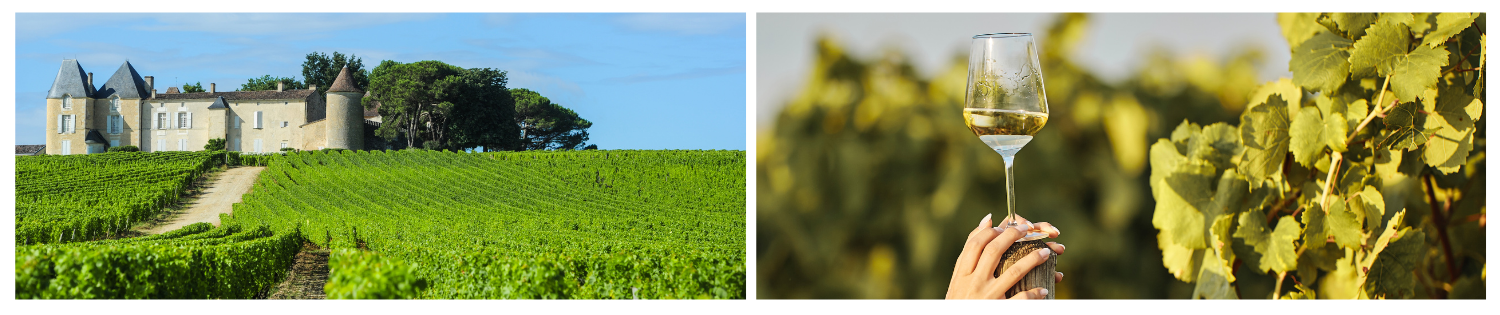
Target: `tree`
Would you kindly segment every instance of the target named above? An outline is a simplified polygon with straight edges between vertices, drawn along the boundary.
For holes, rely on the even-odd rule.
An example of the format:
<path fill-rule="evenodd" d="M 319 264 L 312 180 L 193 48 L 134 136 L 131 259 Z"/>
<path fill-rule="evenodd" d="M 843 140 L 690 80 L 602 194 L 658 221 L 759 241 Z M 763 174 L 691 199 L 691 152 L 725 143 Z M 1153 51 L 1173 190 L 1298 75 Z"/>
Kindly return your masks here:
<path fill-rule="evenodd" d="M 363 69 L 362 60 L 352 55 L 347 56 L 335 51 L 331 56 L 318 52 L 309 53 L 303 65 L 303 76 L 305 80 L 305 86 L 316 86 L 319 93 L 324 93 L 332 84 L 343 67 L 347 66 L 351 71 L 352 82 L 359 90 L 367 90 L 369 83 L 369 73 Z"/>
<path fill-rule="evenodd" d="M 182 87 L 182 93 L 195 93 L 206 92 L 206 90 L 202 87 L 201 82 L 196 82 L 192 84 L 184 84 Z"/>
<path fill-rule="evenodd" d="M 514 102 L 506 85 L 508 80 L 506 71 L 488 68 L 474 68 L 461 71 L 459 74 L 441 80 L 439 89 L 448 93 L 442 98 L 454 104 L 453 113 L 450 123 L 446 124 L 446 142 L 443 148 L 460 149 L 483 147 L 485 151 L 499 151 L 512 150 L 519 145 L 519 127 L 512 123 L 515 113 Z"/>
<path fill-rule="evenodd" d="M 538 150 L 555 149 L 574 150 L 583 148 L 584 142 L 588 140 L 587 129 L 591 127 L 592 123 L 580 117 L 572 110 L 551 102 L 549 99 L 534 91 L 522 88 L 510 89 L 515 105 L 515 121 L 520 129 L 520 150 Z"/>
<path fill-rule="evenodd" d="M 437 61 L 422 61 L 404 64 L 399 62 L 385 60 L 371 72 L 369 89 L 371 96 L 363 103 L 381 102 L 379 111 L 384 121 L 376 133 L 383 138 L 390 140 L 404 135 L 407 140 L 407 147 L 413 147 L 420 143 L 423 148 L 434 149 L 443 146 L 444 133 L 449 115 L 455 104 L 443 98 L 456 96 L 446 89 L 457 86 L 456 82 L 439 82 L 463 72 L 460 68 Z"/>
<path fill-rule="evenodd" d="M 214 138 L 208 140 L 207 144 L 204 146 L 204 150 L 209 151 L 221 151 L 226 149 L 226 138 Z"/>
<path fill-rule="evenodd" d="M 240 91 L 252 91 L 277 90 L 277 82 L 285 83 L 284 89 L 289 90 L 306 89 L 307 85 L 303 82 L 296 80 L 295 77 L 273 77 L 269 75 L 265 75 L 259 78 L 252 78 L 240 86 Z"/>

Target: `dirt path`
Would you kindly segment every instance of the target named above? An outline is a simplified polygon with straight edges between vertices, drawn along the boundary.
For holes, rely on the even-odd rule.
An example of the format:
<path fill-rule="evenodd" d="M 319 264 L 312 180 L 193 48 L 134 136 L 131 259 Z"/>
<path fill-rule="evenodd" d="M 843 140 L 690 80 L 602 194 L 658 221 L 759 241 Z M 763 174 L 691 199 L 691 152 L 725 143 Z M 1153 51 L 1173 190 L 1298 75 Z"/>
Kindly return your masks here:
<path fill-rule="evenodd" d="M 293 264 L 284 281 L 271 289 L 267 298 L 272 299 L 325 299 L 324 287 L 328 278 L 329 268 L 327 264 L 330 252 L 326 249 L 322 249 L 310 243 L 305 243 L 302 251 L 295 255 Z"/>
<path fill-rule="evenodd" d="M 206 222 L 216 225 L 220 223 L 219 214 L 232 212 L 232 204 L 240 202 L 243 194 L 249 192 L 259 174 L 266 167 L 237 167 L 226 170 L 204 189 L 204 192 L 195 199 L 185 201 L 186 211 L 174 214 L 166 224 L 152 227 L 145 231 L 148 234 L 158 234 L 178 229 L 184 226 L 199 222 Z"/>

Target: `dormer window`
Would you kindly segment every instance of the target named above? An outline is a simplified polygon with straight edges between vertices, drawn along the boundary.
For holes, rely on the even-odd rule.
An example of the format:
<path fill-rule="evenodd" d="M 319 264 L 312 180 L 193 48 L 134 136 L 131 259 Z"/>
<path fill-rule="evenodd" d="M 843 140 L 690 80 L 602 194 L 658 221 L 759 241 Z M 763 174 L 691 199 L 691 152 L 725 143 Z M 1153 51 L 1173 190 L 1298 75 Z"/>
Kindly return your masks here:
<path fill-rule="evenodd" d="M 118 96 L 114 96 L 110 98 L 110 103 L 109 109 L 111 113 L 119 113 L 120 111 L 120 100 Z"/>
<path fill-rule="evenodd" d="M 71 107 L 72 99 L 70 95 L 64 95 L 61 105 L 62 109 L 67 110 L 71 109 Z"/>

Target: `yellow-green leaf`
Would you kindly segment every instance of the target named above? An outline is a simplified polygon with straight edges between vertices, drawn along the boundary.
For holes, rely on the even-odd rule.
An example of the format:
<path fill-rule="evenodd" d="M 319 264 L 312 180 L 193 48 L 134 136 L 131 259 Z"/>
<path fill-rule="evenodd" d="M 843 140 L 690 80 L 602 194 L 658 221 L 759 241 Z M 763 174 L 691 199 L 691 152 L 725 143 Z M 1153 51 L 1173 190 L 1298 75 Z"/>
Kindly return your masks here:
<path fill-rule="evenodd" d="M 1341 31 L 1348 35 L 1353 39 L 1358 39 L 1365 35 L 1365 30 L 1378 19 L 1378 15 L 1374 13 L 1332 13 L 1331 17 Z"/>
<path fill-rule="evenodd" d="M 1266 251 L 1262 252 L 1261 267 L 1278 272 L 1284 272 L 1297 269 L 1297 256 L 1294 242 L 1301 235 L 1302 229 L 1298 222 L 1290 216 L 1282 216 L 1274 231 L 1267 240 L 1265 247 Z"/>
<path fill-rule="evenodd" d="M 1290 139 L 1289 150 L 1293 155 L 1296 162 L 1305 166 L 1311 166 L 1313 162 L 1323 155 L 1322 150 L 1325 146 L 1324 132 L 1325 128 L 1323 119 L 1319 109 L 1315 107 L 1302 107 L 1293 121 L 1289 130 Z"/>
<path fill-rule="evenodd" d="M 1288 47 L 1297 47 L 1304 41 L 1312 37 L 1319 32 L 1325 32 L 1326 28 L 1318 24 L 1317 19 L 1320 13 L 1277 13 L 1277 22 L 1281 27 L 1281 31 L 1288 44 Z"/>
<path fill-rule="evenodd" d="M 1445 49 L 1422 46 L 1418 46 L 1408 54 L 1393 58 L 1390 72 L 1382 72 L 1383 75 L 1391 75 L 1390 89 L 1401 101 L 1413 101 L 1425 91 L 1435 87 L 1441 74 L 1442 67 L 1447 65 L 1449 52 Z"/>
<path fill-rule="evenodd" d="M 1461 32 L 1473 23 L 1478 14 L 1474 13 L 1440 13 L 1436 15 L 1436 27 L 1429 33 L 1424 36 L 1422 44 L 1429 47 L 1436 47 L 1444 42 L 1449 38 Z"/>
<path fill-rule="evenodd" d="M 1331 198 L 1329 210 L 1329 214 L 1327 219 L 1329 234 L 1333 235 L 1335 241 L 1341 248 L 1353 248 L 1358 249 L 1363 245 L 1364 237 L 1361 224 L 1358 220 L 1359 216 L 1348 208 L 1343 200 L 1338 198 Z M 1356 200 L 1357 204 L 1361 200 Z"/>
<path fill-rule="evenodd" d="M 1253 107 L 1241 116 L 1240 130 L 1242 142 L 1245 149 L 1239 168 L 1241 173 L 1247 176 L 1252 183 L 1258 183 L 1278 173 L 1285 158 L 1290 140 L 1288 133 L 1290 126 L 1290 119 L 1286 110 L 1286 103 L 1280 95 L 1272 95 L 1266 102 Z"/>
<path fill-rule="evenodd" d="M 1297 46 L 1293 50 L 1289 68 L 1293 75 L 1292 81 L 1298 86 L 1311 91 L 1334 91 L 1344 84 L 1350 73 L 1349 52 L 1354 42 L 1350 40 L 1334 34 L 1325 32 L 1317 35 Z"/>
<path fill-rule="evenodd" d="M 1375 24 L 1370 30 L 1368 36 L 1362 37 L 1353 44 L 1350 56 L 1351 71 L 1374 69 L 1382 76 L 1389 74 L 1395 59 L 1406 54 L 1410 43 L 1409 32 L 1407 26 L 1396 24 Z"/>

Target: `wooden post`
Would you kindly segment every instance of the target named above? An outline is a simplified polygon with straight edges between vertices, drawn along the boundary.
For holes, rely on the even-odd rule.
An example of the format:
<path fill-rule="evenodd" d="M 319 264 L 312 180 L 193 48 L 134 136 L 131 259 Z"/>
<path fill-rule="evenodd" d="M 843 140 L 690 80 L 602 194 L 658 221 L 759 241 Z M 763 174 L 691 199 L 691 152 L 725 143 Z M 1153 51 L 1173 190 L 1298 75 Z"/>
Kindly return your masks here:
<path fill-rule="evenodd" d="M 1020 279 L 1016 284 L 1006 291 L 1005 299 L 1023 291 L 1039 287 L 1047 288 L 1048 293 L 1046 299 L 1056 299 L 1056 275 L 1055 271 L 1058 255 L 1054 252 L 1046 261 L 1034 268 Z M 1018 242 L 1009 247 L 1005 253 L 1002 265 L 996 274 L 1002 274 L 1018 261 L 1028 255 L 1032 255 L 1034 251 L 1048 247 L 1042 239 Z"/>

